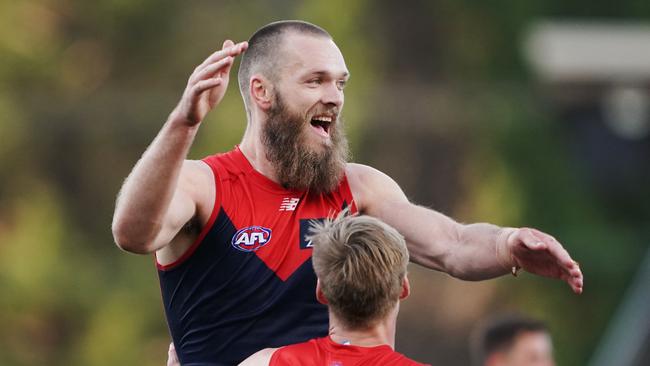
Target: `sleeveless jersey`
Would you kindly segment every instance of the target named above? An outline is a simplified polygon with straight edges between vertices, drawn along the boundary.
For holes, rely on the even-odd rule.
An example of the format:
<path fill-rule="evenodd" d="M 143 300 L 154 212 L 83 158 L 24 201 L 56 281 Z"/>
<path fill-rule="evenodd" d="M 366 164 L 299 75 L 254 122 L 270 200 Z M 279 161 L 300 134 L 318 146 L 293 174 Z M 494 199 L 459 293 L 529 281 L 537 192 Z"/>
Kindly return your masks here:
<path fill-rule="evenodd" d="M 287 190 L 255 170 L 240 150 L 236 148 L 229 152 L 208 157 L 202 160 L 212 169 L 215 177 L 216 194 L 213 212 L 193 245 L 175 262 L 165 266 L 157 264 L 165 313 L 172 338 L 182 365 L 234 365 L 260 349 L 287 345 L 326 335 L 328 331 L 328 314 L 325 306 L 317 302 L 315 295 L 316 278 L 311 261 L 311 243 L 305 240 L 312 220 L 318 220 L 335 215 L 348 206 L 351 212 L 356 211 L 346 177 L 332 193 L 324 194 Z"/>
<path fill-rule="evenodd" d="M 337 344 L 328 337 L 323 337 L 305 342 L 280 348 L 274 352 L 269 362 L 269 366 L 295 366 L 299 365 L 322 366 L 378 366 L 382 365 L 399 366 L 424 366 L 423 364 L 416 362 L 397 352 L 387 345 L 383 345 L 372 347 L 362 347 L 358 346 Z"/>

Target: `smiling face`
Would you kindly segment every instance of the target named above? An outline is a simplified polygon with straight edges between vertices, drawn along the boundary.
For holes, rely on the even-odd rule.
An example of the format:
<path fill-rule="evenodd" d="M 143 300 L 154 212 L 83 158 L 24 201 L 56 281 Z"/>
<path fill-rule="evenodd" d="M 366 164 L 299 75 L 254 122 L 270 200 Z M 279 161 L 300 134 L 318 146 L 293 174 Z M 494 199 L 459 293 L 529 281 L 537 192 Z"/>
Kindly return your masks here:
<path fill-rule="evenodd" d="M 290 33 L 283 38 L 282 49 L 279 53 L 282 60 L 278 62 L 277 78 L 274 84 L 274 99 L 262 129 L 262 142 L 266 148 L 268 160 L 274 164 L 279 181 L 285 188 L 298 189 L 310 189 L 316 192 L 328 192 L 334 189 L 342 177 L 348 155 L 347 143 L 341 126 L 340 113 L 343 106 L 343 89 L 349 75 L 342 55 L 330 38 Z"/>
<path fill-rule="evenodd" d="M 338 121 L 344 102 L 344 95 L 343 90 L 348 79 L 349 74 L 342 55 L 335 43 L 329 38 L 295 33 L 291 33 L 286 35 L 282 43 L 282 57 L 286 62 L 280 68 L 276 85 L 276 91 L 283 99 L 289 112 L 301 116 L 304 120 L 307 137 L 306 141 L 312 148 L 317 149 L 331 145 L 332 130 L 339 128 Z"/>

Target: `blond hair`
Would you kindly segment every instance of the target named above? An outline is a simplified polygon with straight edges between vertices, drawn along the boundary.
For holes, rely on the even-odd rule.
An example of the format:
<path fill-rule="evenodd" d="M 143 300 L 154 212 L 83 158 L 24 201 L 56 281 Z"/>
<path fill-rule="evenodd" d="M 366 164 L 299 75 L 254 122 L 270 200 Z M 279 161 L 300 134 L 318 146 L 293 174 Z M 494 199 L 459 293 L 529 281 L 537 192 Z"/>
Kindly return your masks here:
<path fill-rule="evenodd" d="M 404 238 L 392 227 L 375 218 L 367 216 L 349 216 L 344 212 L 334 219 L 328 219 L 323 222 L 313 222 L 311 234 L 306 238 L 313 243 L 312 261 L 315 272 L 320 281 L 322 291 L 328 301 L 330 309 L 346 326 L 357 329 L 370 327 L 377 321 L 383 319 L 394 307 L 399 300 L 409 258 Z"/>

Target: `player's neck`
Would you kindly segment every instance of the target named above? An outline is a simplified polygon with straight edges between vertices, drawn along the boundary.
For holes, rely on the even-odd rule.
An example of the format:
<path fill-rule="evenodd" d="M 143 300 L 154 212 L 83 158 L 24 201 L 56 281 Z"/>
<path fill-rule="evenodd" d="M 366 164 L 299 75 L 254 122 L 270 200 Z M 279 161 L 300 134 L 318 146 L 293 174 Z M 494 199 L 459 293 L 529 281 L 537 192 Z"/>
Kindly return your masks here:
<path fill-rule="evenodd" d="M 387 317 L 368 328 L 362 329 L 353 329 L 346 327 L 337 319 L 335 315 L 330 312 L 330 325 L 329 336 L 335 343 L 342 344 L 346 344 L 365 347 L 370 347 L 384 345 L 388 345 L 394 349 L 397 312 L 393 312 Z"/>
<path fill-rule="evenodd" d="M 240 150 L 255 170 L 275 182 L 279 183 L 273 164 L 266 158 L 267 154 L 263 144 L 261 142 L 261 131 L 253 126 L 249 125 L 245 133 L 239 146 Z"/>

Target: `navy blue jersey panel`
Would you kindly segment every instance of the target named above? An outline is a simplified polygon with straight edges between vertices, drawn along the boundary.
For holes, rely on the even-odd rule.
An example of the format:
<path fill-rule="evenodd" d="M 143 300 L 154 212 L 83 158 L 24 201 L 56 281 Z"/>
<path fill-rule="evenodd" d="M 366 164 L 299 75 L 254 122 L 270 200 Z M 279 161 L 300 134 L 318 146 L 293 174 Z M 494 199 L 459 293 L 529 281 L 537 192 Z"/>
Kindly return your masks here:
<path fill-rule="evenodd" d="M 225 212 L 221 208 L 213 226 L 193 254 L 184 262 L 169 270 L 158 270 L 162 295 L 169 328 L 180 360 L 183 365 L 206 365 L 237 364 L 251 354 L 262 348 L 298 342 L 327 334 L 328 324 L 326 307 L 315 302 L 315 288 L 316 280 L 310 260 L 306 262 L 284 283 L 254 252 L 246 253 L 231 247 L 230 242 L 237 229 Z"/>

